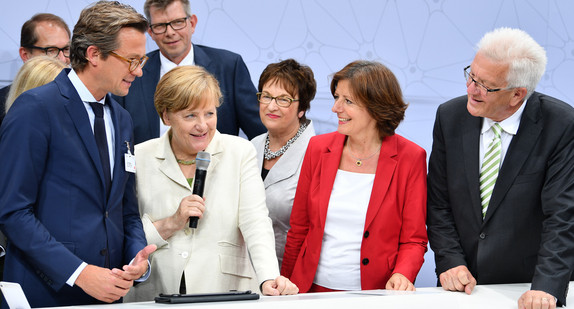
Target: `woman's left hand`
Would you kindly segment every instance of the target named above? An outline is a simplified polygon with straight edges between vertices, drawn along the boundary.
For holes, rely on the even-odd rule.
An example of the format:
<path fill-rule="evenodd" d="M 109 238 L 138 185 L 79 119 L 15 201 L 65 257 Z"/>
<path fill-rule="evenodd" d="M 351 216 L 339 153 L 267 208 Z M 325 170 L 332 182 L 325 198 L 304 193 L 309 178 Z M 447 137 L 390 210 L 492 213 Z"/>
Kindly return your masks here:
<path fill-rule="evenodd" d="M 269 296 L 288 295 L 292 295 L 296 294 L 300 291 L 297 286 L 284 276 L 280 276 L 273 280 L 268 280 L 263 283 L 262 288 L 262 293 Z"/>
<path fill-rule="evenodd" d="M 394 273 L 391 277 L 386 284 L 385 289 L 391 290 L 408 291 L 415 291 L 415 288 L 413 284 L 403 275 L 399 273 Z"/>

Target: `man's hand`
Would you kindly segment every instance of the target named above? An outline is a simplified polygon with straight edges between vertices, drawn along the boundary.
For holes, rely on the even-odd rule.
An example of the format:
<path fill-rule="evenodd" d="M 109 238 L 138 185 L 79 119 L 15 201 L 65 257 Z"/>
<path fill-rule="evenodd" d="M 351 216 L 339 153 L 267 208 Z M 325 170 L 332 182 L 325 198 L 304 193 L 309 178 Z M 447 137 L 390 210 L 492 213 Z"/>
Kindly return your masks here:
<path fill-rule="evenodd" d="M 136 280 L 140 278 L 147 272 L 149 264 L 148 263 L 148 256 L 152 253 L 157 249 L 156 245 L 152 244 L 147 246 L 138 253 L 130 265 L 123 265 L 123 271 L 118 269 L 113 269 L 112 273 L 121 278 L 125 280 L 131 281 Z"/>
<path fill-rule="evenodd" d="M 122 297 L 126 295 L 134 281 L 126 280 L 113 274 L 111 270 L 92 265 L 87 265 L 82 271 L 74 283 L 89 295 L 101 301 L 109 303 L 119 300 Z"/>
<path fill-rule="evenodd" d="M 555 297 L 543 291 L 535 290 L 529 290 L 520 297 L 518 301 L 518 309 L 552 309 L 556 308 L 556 304 Z"/>
<path fill-rule="evenodd" d="M 284 276 L 280 276 L 273 280 L 268 280 L 263 283 L 262 288 L 262 293 L 269 296 L 286 295 L 291 295 L 296 294 L 300 291 L 297 286 Z"/>
<path fill-rule="evenodd" d="M 389 290 L 408 291 L 415 291 L 415 288 L 412 282 L 411 282 L 403 275 L 399 273 L 394 273 L 391 277 L 386 284 L 385 289 Z"/>
<path fill-rule="evenodd" d="M 464 291 L 465 293 L 470 295 L 477 283 L 475 278 L 472 275 L 466 266 L 461 265 L 450 269 L 440 274 L 439 278 L 443 289 L 451 291 Z"/>

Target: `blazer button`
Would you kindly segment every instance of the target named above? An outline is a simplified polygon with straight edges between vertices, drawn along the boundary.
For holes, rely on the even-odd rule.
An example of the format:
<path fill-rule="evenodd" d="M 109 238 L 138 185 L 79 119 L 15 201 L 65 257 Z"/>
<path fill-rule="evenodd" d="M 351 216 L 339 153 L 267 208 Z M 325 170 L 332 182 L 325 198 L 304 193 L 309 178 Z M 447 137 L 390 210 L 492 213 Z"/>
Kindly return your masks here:
<path fill-rule="evenodd" d="M 189 254 L 188 252 L 182 252 L 181 256 L 185 259 L 186 258 L 188 258 Z"/>
<path fill-rule="evenodd" d="M 108 211 L 105 211 L 105 218 L 108 218 Z"/>
<path fill-rule="evenodd" d="M 481 233 L 479 236 L 480 239 L 485 239 L 486 238 L 486 234 L 485 233 Z"/>
<path fill-rule="evenodd" d="M 364 234 L 364 238 L 368 238 L 369 236 L 369 231 L 365 231 Z"/>
<path fill-rule="evenodd" d="M 362 261 L 363 266 L 364 265 L 368 265 L 369 263 L 369 259 L 368 258 L 364 258 Z"/>
<path fill-rule="evenodd" d="M 105 248 L 100 251 L 100 255 L 105 256 L 107 255 L 107 249 Z"/>

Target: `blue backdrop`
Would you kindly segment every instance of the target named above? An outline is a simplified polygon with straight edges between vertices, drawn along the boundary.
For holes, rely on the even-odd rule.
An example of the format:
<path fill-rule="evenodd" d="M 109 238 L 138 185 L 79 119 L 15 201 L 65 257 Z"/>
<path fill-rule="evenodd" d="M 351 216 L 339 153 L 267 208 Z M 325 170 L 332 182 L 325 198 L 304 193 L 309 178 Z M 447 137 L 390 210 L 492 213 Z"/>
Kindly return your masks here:
<path fill-rule="evenodd" d="M 548 66 L 537 90 L 559 98 L 571 104 L 574 100 L 572 73 L 574 66 L 574 1 L 568 0 L 386 0 L 191 0 L 192 10 L 199 20 L 193 39 L 196 43 L 232 50 L 242 55 L 250 70 L 255 86 L 261 72 L 268 63 L 293 57 L 313 68 L 318 84 L 318 92 L 308 117 L 314 120 L 318 134 L 336 130 L 337 118 L 330 110 L 333 101 L 329 90 L 330 76 L 351 61 L 358 59 L 377 60 L 391 68 L 401 83 L 406 100 L 410 103 L 405 119 L 396 132 L 423 146 L 430 153 L 432 142 L 432 126 L 437 106 L 446 100 L 466 93 L 462 69 L 473 60 L 475 45 L 485 32 L 501 26 L 522 28 L 547 49 Z M 22 63 L 18 55 L 21 24 L 35 13 L 48 12 L 62 16 L 72 29 L 81 10 L 93 1 L 79 0 L 29 0 L 25 1 L 3 1 L 0 13 L 0 85 L 10 82 Z M 429 252 L 415 286 L 435 286 L 433 253 Z M 143 13 L 143 0 L 121 0 L 126 3 Z M 156 48 L 154 41 L 148 39 L 148 52 Z"/>

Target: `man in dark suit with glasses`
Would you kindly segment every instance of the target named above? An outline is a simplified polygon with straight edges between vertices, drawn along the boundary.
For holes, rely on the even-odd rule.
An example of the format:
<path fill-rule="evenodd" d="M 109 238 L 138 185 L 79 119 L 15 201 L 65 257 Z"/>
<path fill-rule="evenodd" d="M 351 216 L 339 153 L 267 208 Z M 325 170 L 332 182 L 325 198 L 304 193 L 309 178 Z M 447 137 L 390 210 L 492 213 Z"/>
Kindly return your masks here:
<path fill-rule="evenodd" d="M 160 49 L 148 53 L 149 61 L 143 69 L 144 73 L 142 77 L 135 80 L 128 95 L 124 97 L 114 97 L 131 115 L 134 123 L 134 134 L 136 143 L 159 137 L 169 128 L 162 123 L 154 105 L 154 93 L 161 76 L 176 66 L 187 65 L 196 65 L 204 67 L 207 71 L 214 75 L 218 81 L 223 94 L 223 102 L 217 110 L 218 121 L 217 128 L 221 133 L 237 135 L 241 129 L 249 139 L 263 133 L 266 129 L 261 122 L 255 88 L 251 80 L 249 72 L 241 56 L 226 50 L 213 48 L 201 45 L 192 44 L 192 36 L 198 21 L 197 16 L 191 13 L 189 0 L 147 0 L 144 5 L 144 12 L 150 24 L 148 33 Z"/>
<path fill-rule="evenodd" d="M 34 57 L 40 55 L 46 55 L 58 58 L 61 61 L 69 65 L 70 61 L 69 57 L 70 53 L 70 39 L 71 33 L 69 28 L 63 19 L 55 15 L 48 13 L 40 13 L 35 15 L 23 24 L 21 31 L 21 35 L 19 53 L 21 60 L 25 62 Z M 0 89 L 0 126 L 5 114 L 5 102 L 11 85 L 9 85 Z"/>
<path fill-rule="evenodd" d="M 531 288 L 518 299 L 519 308 L 554 308 L 565 303 L 574 260 L 572 232 L 574 228 L 574 110 L 569 104 L 535 91 L 536 85 L 544 73 L 547 61 L 545 50 L 525 32 L 518 29 L 500 28 L 486 34 L 478 44 L 478 50 L 470 66 L 464 69 L 467 91 L 467 95 L 456 98 L 439 106 L 434 126 L 432 151 L 429 162 L 427 227 L 430 245 L 435 254 L 436 272 L 443 289 L 471 293 L 476 284 L 531 283 Z"/>

